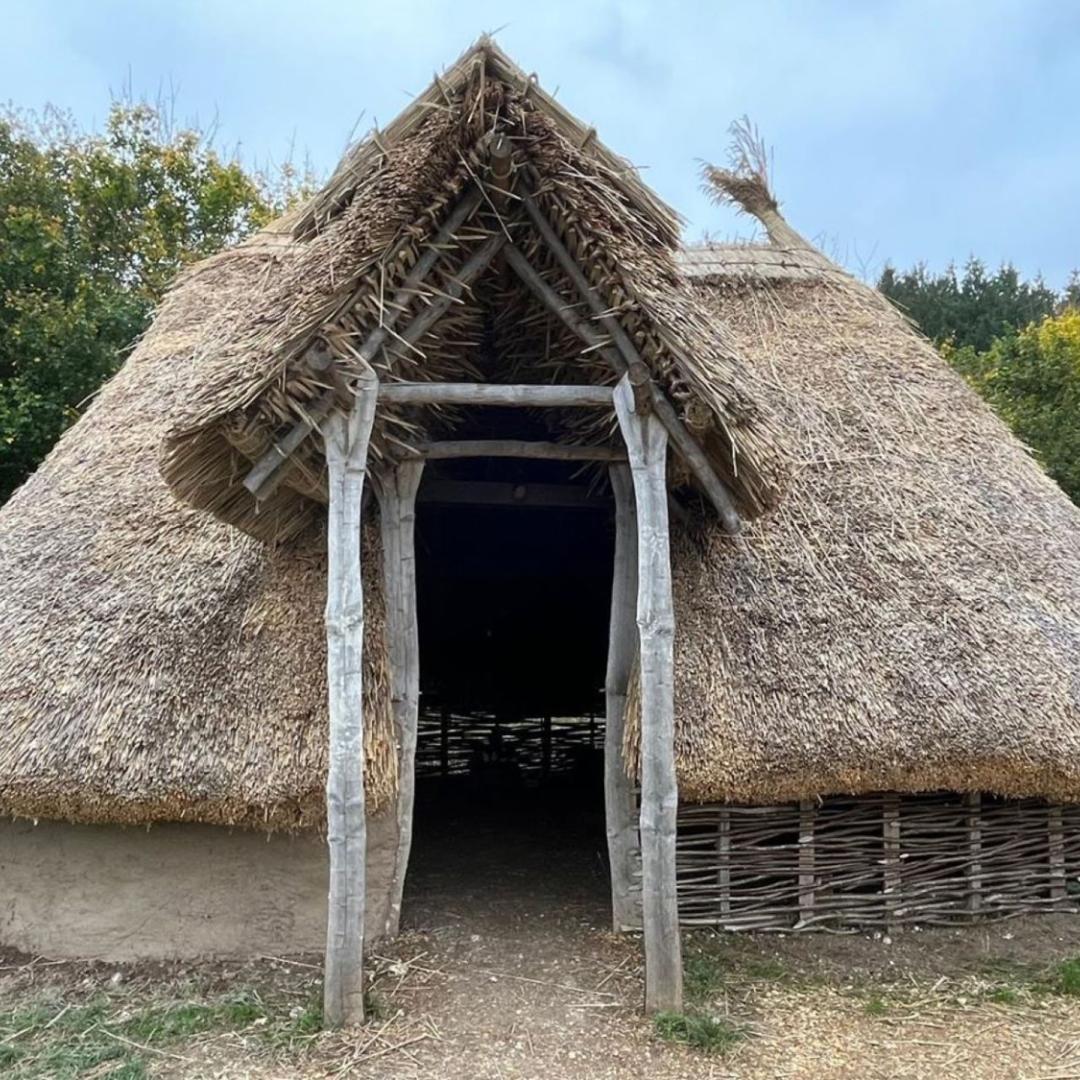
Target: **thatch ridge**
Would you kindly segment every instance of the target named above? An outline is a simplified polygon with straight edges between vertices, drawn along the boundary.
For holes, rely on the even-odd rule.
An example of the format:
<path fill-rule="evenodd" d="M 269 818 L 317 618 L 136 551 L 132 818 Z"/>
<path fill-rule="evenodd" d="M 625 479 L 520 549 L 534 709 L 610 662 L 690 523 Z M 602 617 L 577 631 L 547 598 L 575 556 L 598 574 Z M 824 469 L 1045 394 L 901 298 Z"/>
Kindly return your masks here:
<path fill-rule="evenodd" d="M 288 550 L 273 550 L 176 501 L 160 477 L 155 458 L 166 415 L 203 328 L 199 309 L 235 287 L 235 279 L 275 273 L 274 247 L 258 242 L 201 265 L 164 303 L 145 341 L 33 476 L 0 511 L 0 809 L 0 813 L 96 822 L 188 820 L 280 830 L 317 824 L 323 817 L 327 731 L 324 646 L 325 546 L 317 525 Z M 387 804 L 397 786 L 390 725 L 377 535 L 369 538 L 367 669 L 368 787 L 373 807 Z"/>
<path fill-rule="evenodd" d="M 731 249 L 734 274 L 713 273 L 693 287 L 730 327 L 740 352 L 776 387 L 779 416 L 797 449 L 789 495 L 773 514 L 752 526 L 738 552 L 710 525 L 675 539 L 677 750 L 681 796 L 687 800 L 765 803 L 833 794 L 942 789 L 1080 801 L 1080 513 L 990 409 L 882 297 L 835 267 L 812 278 L 744 272 L 747 251 Z"/>

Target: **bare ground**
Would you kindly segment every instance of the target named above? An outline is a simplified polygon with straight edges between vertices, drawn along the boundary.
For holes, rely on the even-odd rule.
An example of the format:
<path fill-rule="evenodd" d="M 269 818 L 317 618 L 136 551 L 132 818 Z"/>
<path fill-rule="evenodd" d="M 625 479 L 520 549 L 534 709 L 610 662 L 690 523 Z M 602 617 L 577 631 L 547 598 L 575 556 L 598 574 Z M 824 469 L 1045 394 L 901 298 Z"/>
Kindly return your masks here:
<path fill-rule="evenodd" d="M 688 937 L 686 953 L 698 985 L 698 1011 L 725 1019 L 744 1036 L 722 1056 L 664 1042 L 641 1013 L 642 969 L 639 941 L 606 931 L 605 870 L 593 843 L 565 843 L 575 823 L 522 819 L 517 843 L 454 843 L 461 821 L 449 815 L 419 841 L 406 934 L 371 956 L 373 1017 L 355 1032 L 327 1033 L 305 1028 L 318 993 L 318 957 L 265 958 L 256 962 L 114 967 L 0 957 L 0 1011 L 48 1000 L 58 1012 L 96 995 L 109 1003 L 97 1025 L 108 1032 L 130 1032 L 118 1020 L 150 1002 L 220 1001 L 240 990 L 260 1004 L 261 1015 L 166 1041 L 127 1039 L 127 1073 L 104 1061 L 89 1071 L 54 1075 L 225 1078 L 229 1080 L 326 1077 L 503 1080 L 738 1078 L 889 1078 L 1066 1080 L 1080 1076 L 1080 1000 L 1054 982 L 1060 963 L 1080 955 L 1080 918 L 1048 916 L 949 930 L 909 931 L 892 939 L 869 935 L 740 936 L 701 934 Z M 592 836 L 595 824 L 585 814 L 578 823 Z"/>

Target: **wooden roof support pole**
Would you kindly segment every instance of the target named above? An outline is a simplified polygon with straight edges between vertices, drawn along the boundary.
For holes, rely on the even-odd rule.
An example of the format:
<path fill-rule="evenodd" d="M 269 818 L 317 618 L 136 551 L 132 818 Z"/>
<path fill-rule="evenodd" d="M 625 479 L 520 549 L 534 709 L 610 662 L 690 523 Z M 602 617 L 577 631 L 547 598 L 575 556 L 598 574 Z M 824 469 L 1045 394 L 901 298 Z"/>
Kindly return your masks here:
<path fill-rule="evenodd" d="M 617 372 L 629 372 L 631 381 L 639 395 L 643 392 L 665 428 L 672 442 L 693 473 L 717 511 L 726 532 L 733 535 L 741 532 L 741 521 L 731 493 L 712 467 L 697 442 L 680 419 L 661 388 L 654 381 L 637 349 L 617 318 L 612 315 L 531 195 L 525 193 L 521 198 L 530 219 L 560 265 L 615 345 L 615 350 L 604 350 Z M 592 334 L 594 342 L 600 339 L 590 325 L 578 319 Z M 557 297 L 557 293 L 535 276 Z M 550 298 L 541 298 L 551 306 Z M 570 327 L 580 333 L 577 326 Z"/>
<path fill-rule="evenodd" d="M 637 592 L 637 524 L 633 482 L 628 465 L 615 463 L 608 470 L 614 495 L 616 526 L 608 653 L 605 686 L 606 718 L 604 752 L 606 830 L 611 874 L 612 910 L 613 927 L 616 932 L 641 927 L 641 914 L 632 891 L 639 851 L 636 798 L 633 780 L 627 775 L 623 751 L 626 703 L 629 683 L 638 647 L 638 636 L 635 615 Z"/>
<path fill-rule="evenodd" d="M 384 321 L 367 335 L 358 352 L 362 362 L 368 364 L 373 360 L 417 291 L 442 256 L 457 231 L 477 209 L 483 200 L 482 192 L 473 186 L 456 204 L 388 304 Z M 322 420 L 332 408 L 336 395 L 334 389 L 328 389 L 307 409 L 307 414 L 299 421 L 258 460 L 243 481 L 245 488 L 259 499 L 264 499 L 273 493 L 281 479 L 285 462 Z M 333 360 L 325 349 L 317 346 L 309 351 L 316 358 L 308 364 L 318 371 L 326 369 Z"/>
<path fill-rule="evenodd" d="M 638 539 L 637 620 L 640 641 L 641 719 L 641 787 L 640 836 L 642 863 L 642 895 L 646 969 L 645 1008 L 650 1013 L 682 1010 L 683 976 L 676 887 L 676 832 L 678 795 L 674 748 L 674 622 L 666 482 L 667 432 L 654 414 L 636 412 L 633 392 L 627 376 L 622 377 L 614 393 L 615 410 L 628 451 L 636 502 Z"/>
<path fill-rule="evenodd" d="M 361 564 L 361 507 L 369 439 L 375 412 L 377 384 L 373 375 L 363 384 L 348 417 L 336 411 L 326 418 L 323 432 L 328 470 L 328 577 L 326 611 L 328 689 L 329 693 L 329 766 L 327 780 L 327 834 L 330 864 L 327 939 L 324 979 L 324 1019 L 332 1028 L 363 1020 L 362 960 L 364 936 L 366 817 L 364 790 L 364 760 L 362 663 L 364 616 Z"/>
<path fill-rule="evenodd" d="M 377 484 L 386 586 L 387 631 L 391 672 L 391 701 L 398 747 L 398 791 L 396 803 L 396 849 L 385 928 L 386 936 L 396 936 L 399 930 L 403 891 L 411 847 L 415 793 L 415 757 L 417 741 L 419 702 L 419 656 L 415 548 L 415 504 L 424 466 L 424 459 L 410 459 L 383 470 Z"/>

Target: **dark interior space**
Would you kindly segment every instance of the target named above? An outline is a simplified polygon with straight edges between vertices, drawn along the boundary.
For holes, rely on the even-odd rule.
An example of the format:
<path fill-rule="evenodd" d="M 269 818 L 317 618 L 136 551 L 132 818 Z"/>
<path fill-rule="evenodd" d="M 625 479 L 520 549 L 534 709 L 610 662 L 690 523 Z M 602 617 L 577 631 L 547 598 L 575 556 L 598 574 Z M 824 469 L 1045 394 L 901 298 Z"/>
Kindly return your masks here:
<path fill-rule="evenodd" d="M 421 697 L 413 855 L 410 860 L 406 917 L 415 924 L 497 906 L 511 917 L 541 912 L 545 904 L 595 918 L 608 897 L 603 797 L 603 711 L 614 534 L 610 491 L 602 471 L 576 463 L 488 458 L 429 463 L 419 493 L 416 532 Z"/>

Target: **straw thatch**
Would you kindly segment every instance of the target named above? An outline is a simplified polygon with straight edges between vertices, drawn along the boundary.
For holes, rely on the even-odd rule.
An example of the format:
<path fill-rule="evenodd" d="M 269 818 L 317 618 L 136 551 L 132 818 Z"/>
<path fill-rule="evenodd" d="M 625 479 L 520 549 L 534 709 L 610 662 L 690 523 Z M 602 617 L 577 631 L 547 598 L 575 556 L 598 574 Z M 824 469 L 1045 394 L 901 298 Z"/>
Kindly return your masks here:
<path fill-rule="evenodd" d="M 649 368 L 670 396 L 748 517 L 777 502 L 784 472 L 778 438 L 752 378 L 735 356 L 718 322 L 681 287 L 675 263 L 679 221 L 622 162 L 485 38 L 469 51 L 393 122 L 348 154 L 325 190 L 289 220 L 287 248 L 277 272 L 218 296 L 204 316 L 208 323 L 171 413 L 162 459 L 163 474 L 177 495 L 260 538 L 284 540 L 320 514 L 325 495 L 324 465 L 318 438 L 303 445 L 270 506 L 258 504 L 240 483 L 277 434 L 309 415 L 322 393 L 336 385 L 343 402 L 360 367 L 356 352 L 369 333 L 395 314 L 388 301 L 462 193 L 483 180 L 484 203 L 447 246 L 438 272 L 409 302 L 396 330 L 448 288 L 457 270 L 494 234 L 508 235 L 565 299 L 578 299 L 522 209 L 517 195 L 531 188 L 541 209 L 632 338 Z M 374 364 L 383 380 L 456 379 L 612 383 L 616 375 L 600 351 L 589 349 L 514 278 L 494 271 L 486 274 L 418 341 L 408 346 L 393 338 Z M 376 462 L 405 442 L 432 434 L 445 419 L 428 411 L 381 408 L 371 451 Z M 488 181 L 488 155 L 496 135 L 510 142 L 511 175 L 504 191 Z M 330 373 L 313 370 L 304 353 L 318 338 L 335 360 Z M 582 435 L 580 415 L 546 416 L 556 437 Z M 587 435 L 599 440 L 614 436 L 614 419 L 603 416 Z"/>
<path fill-rule="evenodd" d="M 0 812 L 84 821 L 194 820 L 280 829 L 319 821 L 323 815 L 327 736 L 325 664 L 325 543 L 316 524 L 287 550 L 275 551 L 178 502 L 166 488 L 155 463 L 165 417 L 203 328 L 200 311 L 243 282 L 274 272 L 274 245 L 250 245 L 199 270 L 162 308 L 146 340 L 0 516 Z M 368 542 L 369 619 L 367 641 L 368 790 L 375 807 L 388 803 L 396 782 L 385 664 L 376 534 Z"/>
<path fill-rule="evenodd" d="M 987 407 L 883 298 L 809 250 L 727 246 L 685 253 L 687 280 L 728 326 L 739 350 L 775 388 L 780 420 L 797 450 L 789 494 L 777 512 L 752 527 L 740 552 L 710 526 L 677 535 L 675 551 L 677 706 L 680 794 L 685 800 L 766 803 L 830 794 L 941 789 L 1080 800 L 1080 513 Z"/>

